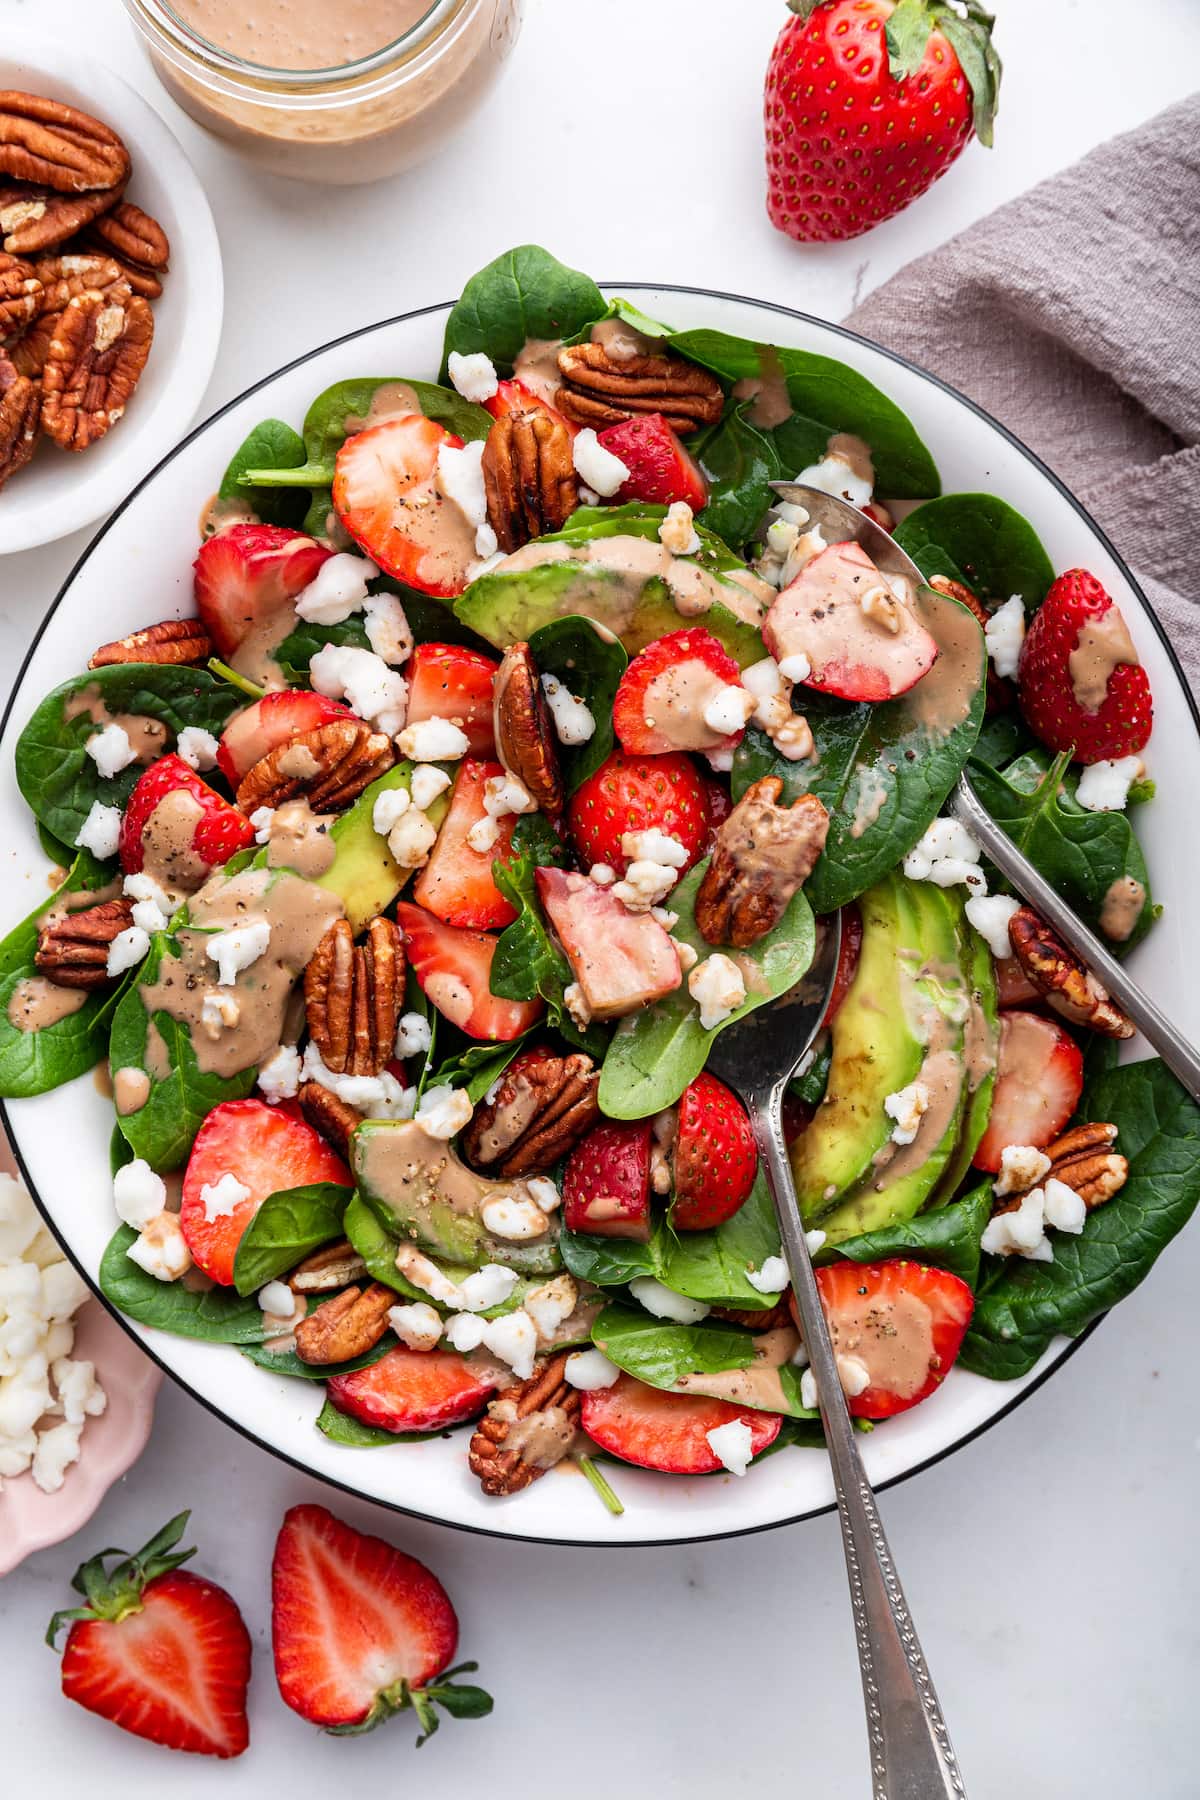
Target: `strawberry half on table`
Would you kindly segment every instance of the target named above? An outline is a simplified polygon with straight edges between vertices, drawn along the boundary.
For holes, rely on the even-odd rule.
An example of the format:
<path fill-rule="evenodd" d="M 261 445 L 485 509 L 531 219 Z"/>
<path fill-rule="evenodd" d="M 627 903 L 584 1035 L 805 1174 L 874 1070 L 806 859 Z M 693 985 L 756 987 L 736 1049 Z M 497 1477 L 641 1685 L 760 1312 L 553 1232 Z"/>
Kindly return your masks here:
<path fill-rule="evenodd" d="M 1022 647 L 1018 669 L 1019 705 L 1031 730 L 1051 751 L 1069 751 L 1077 762 L 1087 764 L 1139 753 L 1146 745 L 1152 730 L 1153 707 L 1149 678 L 1141 666 L 1121 611 L 1097 579 L 1083 569 L 1072 569 L 1056 579 L 1029 625 Z"/>
<path fill-rule="evenodd" d="M 289 604 L 312 582 L 332 551 L 303 533 L 279 526 L 238 524 L 204 542 L 194 564 L 194 602 L 219 654 L 228 659 L 256 625 Z"/>
<path fill-rule="evenodd" d="M 704 475 L 662 414 L 649 412 L 599 431 L 597 440 L 630 471 L 615 496 L 617 503 L 638 501 L 669 506 L 676 502 L 686 502 L 695 514 L 707 505 L 708 491 Z"/>
<path fill-rule="evenodd" d="M 122 867 L 126 874 L 140 873 L 145 863 L 145 831 L 155 810 L 171 795 L 183 792 L 200 808 L 191 844 L 184 847 L 184 860 L 190 865 L 193 857 L 200 859 L 209 869 L 223 865 L 232 855 L 255 842 L 255 830 L 247 818 L 203 780 L 181 757 L 171 753 L 157 759 L 141 776 L 132 791 L 122 818 L 118 848 Z M 169 867 L 163 871 L 169 886 L 197 886 L 192 868 L 179 872 L 187 877 L 176 882 Z"/>
<path fill-rule="evenodd" d="M 108 1549 L 80 1565 L 72 1585 L 87 1598 L 85 1605 L 55 1613 L 46 1636 L 52 1647 L 63 1623 L 71 1622 L 60 1668 L 64 1696 L 133 1734 L 172 1749 L 226 1758 L 239 1756 L 249 1744 L 246 1698 L 251 1664 L 251 1641 L 238 1607 L 226 1590 L 179 1567 L 196 1552 L 176 1549 L 190 1517 L 185 1510 L 134 1556 Z M 106 1568 L 113 1556 L 122 1560 Z"/>
<path fill-rule="evenodd" d="M 346 530 L 384 572 L 426 593 L 446 599 L 462 594 L 468 582 L 468 568 L 476 559 L 473 534 L 460 508 L 442 494 L 437 483 L 438 458 L 441 448 L 463 449 L 463 440 L 421 414 L 405 414 L 382 421 L 346 439 L 337 454 L 332 492 L 335 511 Z"/>
<path fill-rule="evenodd" d="M 336 1735 L 358 1734 L 372 1729 L 397 1712 L 412 1708 L 422 1728 L 419 1746 L 438 1728 L 437 1705 L 456 1718 L 481 1718 L 492 1711 L 492 1698 L 481 1688 L 454 1682 L 455 1675 L 476 1670 L 475 1662 L 448 1668 L 458 1642 L 458 1621 L 446 1590 L 427 1567 L 382 1539 L 358 1532 L 316 1503 L 291 1507 L 278 1534 L 272 1566 L 272 1640 L 276 1676 L 283 1702 L 302 1717 Z"/>
<path fill-rule="evenodd" d="M 949 1271 L 904 1259 L 862 1264 L 842 1260 L 816 1270 L 816 1281 L 837 1358 L 862 1363 L 869 1381 L 857 1394 L 846 1393 L 851 1416 L 880 1420 L 913 1407 L 939 1387 L 956 1359 L 975 1307 L 971 1287 Z"/>

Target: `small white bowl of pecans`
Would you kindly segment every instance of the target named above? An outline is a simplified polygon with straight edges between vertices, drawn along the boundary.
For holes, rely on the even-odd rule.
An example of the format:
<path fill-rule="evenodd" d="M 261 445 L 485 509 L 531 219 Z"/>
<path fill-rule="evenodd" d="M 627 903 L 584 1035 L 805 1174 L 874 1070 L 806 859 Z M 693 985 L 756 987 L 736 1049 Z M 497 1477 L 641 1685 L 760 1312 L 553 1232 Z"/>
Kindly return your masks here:
<path fill-rule="evenodd" d="M 212 215 L 198 179 L 165 123 L 123 80 L 54 41 L 7 32 L 0 47 L 0 556 L 63 538 L 112 510 L 185 432 L 198 409 L 216 360 L 223 301 L 220 250 Z"/>

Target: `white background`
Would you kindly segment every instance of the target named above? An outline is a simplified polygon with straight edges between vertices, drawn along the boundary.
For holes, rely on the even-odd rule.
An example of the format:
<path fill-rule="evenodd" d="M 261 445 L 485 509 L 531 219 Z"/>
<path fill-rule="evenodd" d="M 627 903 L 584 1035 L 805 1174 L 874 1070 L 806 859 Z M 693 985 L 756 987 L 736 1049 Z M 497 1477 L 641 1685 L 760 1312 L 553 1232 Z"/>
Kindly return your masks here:
<path fill-rule="evenodd" d="M 353 1791 L 523 1799 L 569 1785 L 575 1800 L 796 1792 L 812 1800 L 851 1800 L 868 1792 L 857 1670 L 836 1525 L 830 1518 L 743 1541 L 660 1551 L 580 1552 L 494 1542 L 408 1522 L 340 1499 L 251 1447 L 167 1385 L 149 1451 L 76 1543 L 40 1554 L 0 1586 L 0 1788 L 6 1796 L 179 1795 Z M 1200 9 L 1187 0 L 997 0 L 1006 73 L 997 151 L 973 148 L 916 208 L 855 244 L 803 250 L 771 231 L 762 208 L 760 78 L 783 7 L 774 0 L 532 0 L 509 75 L 471 127 L 432 167 L 372 189 L 321 191 L 255 178 L 172 107 L 141 60 L 117 0 L 0 0 L 0 21 L 50 28 L 130 77 L 173 124 L 207 183 L 227 268 L 225 335 L 206 411 L 308 347 L 393 312 L 451 295 L 471 271 L 510 244 L 534 238 L 602 279 L 691 282 L 773 299 L 836 319 L 893 271 L 1088 149 L 1184 95 L 1200 73 Z M 1191 1342 L 1198 1243 L 1194 1230 L 1053 1380 L 981 1440 L 885 1496 L 885 1518 L 974 1800 L 1193 1796 L 1197 1651 L 1194 1507 L 1199 1439 Z M 268 1599 L 270 1549 L 285 1506 L 316 1497 L 432 1563 L 460 1611 L 463 1655 L 477 1656 L 497 1707 L 489 1722 L 448 1725 L 413 1765 L 407 1721 L 361 1741 L 324 1739 L 283 1709 L 270 1670 Z M 170 1513 L 191 1505 L 201 1568 L 236 1593 L 256 1642 L 251 1752 L 233 1766 L 168 1757 L 65 1704 L 42 1632 L 82 1554 L 113 1541 L 136 1548 Z M 84 545 L 82 537 L 0 564 L 0 667 L 14 671 L 41 612 Z"/>

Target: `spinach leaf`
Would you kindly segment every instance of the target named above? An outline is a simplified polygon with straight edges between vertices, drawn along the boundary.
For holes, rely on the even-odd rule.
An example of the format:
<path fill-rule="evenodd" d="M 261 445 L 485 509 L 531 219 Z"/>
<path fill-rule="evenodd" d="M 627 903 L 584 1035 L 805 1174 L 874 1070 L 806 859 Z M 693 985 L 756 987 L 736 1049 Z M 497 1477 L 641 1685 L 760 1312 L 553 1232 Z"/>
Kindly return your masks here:
<path fill-rule="evenodd" d="M 310 683 L 309 668 L 312 657 L 329 645 L 370 649 L 362 614 L 354 614 L 337 624 L 323 624 L 298 620 L 295 629 L 284 638 L 275 654 L 285 680 L 291 686 L 307 687 Z"/>
<path fill-rule="evenodd" d="M 337 454 L 345 440 L 365 427 L 375 395 L 382 388 L 399 384 L 411 389 L 424 415 L 468 441 L 487 437 L 492 421 L 486 410 L 467 401 L 450 388 L 399 377 L 363 377 L 340 381 L 318 395 L 310 406 L 303 425 L 304 460 L 296 466 L 284 468 L 250 467 L 241 472 L 241 486 L 305 488 L 316 491 L 331 487 Z"/>
<path fill-rule="evenodd" d="M 527 339 L 567 339 L 606 314 L 606 300 L 589 277 L 558 262 L 550 253 L 536 245 L 524 245 L 502 254 L 470 278 L 447 320 L 444 345 L 443 378 L 450 353 L 485 352 L 503 374 L 509 374 Z"/>
<path fill-rule="evenodd" d="M 593 1342 L 619 1367 L 654 1388 L 677 1392 L 682 1379 L 750 1368 L 756 1362 L 754 1334 L 738 1326 L 715 1323 L 682 1325 L 660 1320 L 622 1305 L 608 1305 L 593 1326 Z M 816 1409 L 805 1409 L 799 1400 L 800 1370 L 786 1364 L 778 1370 L 780 1389 L 778 1404 L 760 1406 L 759 1410 L 817 1417 Z M 739 1397 L 739 1404 L 755 1407 L 754 1399 Z"/>
<path fill-rule="evenodd" d="M 243 484 L 242 477 L 248 470 L 273 471 L 292 469 L 304 464 L 306 457 L 304 442 L 291 426 L 273 417 L 264 421 L 253 429 L 236 452 L 226 470 L 218 491 L 219 498 L 246 501 L 263 523 L 299 528 L 303 525 L 308 502 L 302 490 Z"/>
<path fill-rule="evenodd" d="M 406 1441 L 403 1437 L 365 1423 L 338 1410 L 327 1398 L 315 1422 L 318 1430 L 333 1442 L 346 1447 L 381 1447 Z"/>
<path fill-rule="evenodd" d="M 747 1269 L 759 1269 L 767 1258 L 780 1254 L 780 1231 L 769 1189 L 760 1169 L 750 1194 L 741 1208 L 720 1226 L 707 1231 L 668 1235 L 664 1248 L 664 1271 L 661 1278 L 668 1286 L 694 1299 L 746 1308 L 765 1308 L 774 1304 L 779 1295 L 762 1293 L 747 1280 Z"/>
<path fill-rule="evenodd" d="M 559 757 L 567 790 L 572 793 L 604 763 L 614 746 L 613 707 L 617 688 L 629 660 L 618 640 L 602 637 L 590 620 L 577 615 L 557 619 L 537 629 L 527 641 L 538 672 L 556 676 L 568 691 L 587 705 L 595 721 L 595 732 L 585 744 L 560 746 Z"/>
<path fill-rule="evenodd" d="M 571 1232 L 564 1227 L 560 1233 L 559 1247 L 565 1267 L 578 1279 L 589 1281 L 598 1286 L 622 1286 L 637 1277 L 647 1275 L 662 1279 L 665 1271 L 664 1229 L 659 1226 L 648 1243 L 625 1238 Z"/>
<path fill-rule="evenodd" d="M 514 830 L 513 849 L 519 852 L 511 862 L 493 861 L 492 870 L 496 885 L 518 912 L 518 916 L 498 937 L 489 980 L 490 990 L 499 997 L 517 1000 L 532 1000 L 540 996 L 546 1003 L 549 1024 L 572 1044 L 596 1057 L 602 1056 L 609 1038 L 602 1027 L 590 1026 L 581 1032 L 565 1007 L 564 994 L 574 977 L 569 962 L 551 937 L 535 889 L 535 870 L 541 860 L 535 847 L 523 848 Z"/>
<path fill-rule="evenodd" d="M 1030 749 L 1036 747 L 1036 742 L 1018 712 L 1011 710 L 986 716 L 971 757 L 995 770 L 1000 770 Z"/>
<path fill-rule="evenodd" d="M 371 1279 L 396 1289 L 398 1295 L 413 1301 L 428 1301 L 428 1295 L 411 1284 L 400 1274 L 394 1262 L 399 1242 L 389 1235 L 374 1213 L 356 1192 L 345 1208 L 341 1227 L 352 1247 L 363 1258 Z"/>
<path fill-rule="evenodd" d="M 242 1355 L 257 1366 L 270 1373 L 311 1381 L 321 1381 L 371 1366 L 383 1358 L 398 1342 L 389 1331 L 376 1345 L 358 1357 L 341 1363 L 316 1365 L 304 1362 L 293 1348 L 275 1350 L 268 1348 L 265 1343 L 239 1346 Z"/>
<path fill-rule="evenodd" d="M 747 418 L 745 408 L 736 405 L 727 410 L 724 417 L 692 441 L 690 448 L 709 479 L 708 503 L 698 516 L 702 524 L 732 546 L 742 546 L 755 538 L 764 513 L 775 498 L 768 484 L 805 464 L 785 465 L 772 434 L 758 430 Z"/>
<path fill-rule="evenodd" d="M 523 1048 L 527 1046 L 530 1033 L 525 1033 L 517 1038 L 501 1043 L 471 1043 L 442 1063 L 429 1079 L 429 1086 L 448 1085 L 465 1088 L 473 1104 L 477 1104 L 500 1077 Z"/>
<path fill-rule="evenodd" d="M 997 1379 L 1012 1378 L 1030 1369 L 1056 1335 L 1078 1336 L 1090 1323 L 1141 1283 L 1164 1248 L 1188 1221 L 1200 1196 L 1200 1110 L 1158 1058 L 1110 1069 L 1089 1082 L 1078 1117 L 1083 1121 L 1105 1120 L 1118 1126 L 1117 1149 L 1129 1159 L 1128 1181 L 1111 1200 L 1089 1213 L 1080 1236 L 1052 1233 L 1053 1262 L 1034 1262 L 1015 1257 L 998 1259 L 981 1285 L 972 1322 L 960 1357 L 965 1367 Z"/>
<path fill-rule="evenodd" d="M 131 1227 L 122 1224 L 110 1240 L 101 1259 L 99 1278 L 101 1293 L 121 1311 L 141 1324 L 181 1336 L 240 1345 L 261 1342 L 263 1335 L 262 1315 L 254 1297 L 241 1297 L 228 1287 L 191 1288 L 180 1281 L 163 1282 L 139 1268 L 126 1254 L 138 1235 Z"/>
<path fill-rule="evenodd" d="M 599 1091 L 601 1110 L 611 1118 L 639 1119 L 673 1104 L 704 1065 L 713 1037 L 726 1025 L 786 991 L 800 979 L 812 960 L 815 938 L 812 913 L 803 891 L 798 890 L 780 921 L 760 941 L 734 957 L 744 972 L 748 998 L 722 1024 L 706 1030 L 700 1023 L 700 1011 L 684 982 L 670 995 L 621 1020 L 605 1056 Z M 679 917 L 672 934 L 696 950 L 698 962 L 713 954 L 713 947 L 699 934 L 694 915 L 695 898 L 707 866 L 707 859 L 691 871 L 672 892 L 667 903 Z"/>
<path fill-rule="evenodd" d="M 982 1181 L 960 1200 L 921 1214 L 905 1222 L 839 1242 L 835 1252 L 821 1253 L 817 1260 L 823 1264 L 843 1257 L 859 1263 L 894 1258 L 906 1258 L 944 1268 L 974 1287 L 978 1278 L 980 1259 L 980 1240 L 991 1214 L 992 1182 L 990 1177 Z"/>
<path fill-rule="evenodd" d="M 460 645 L 490 656 L 494 647 L 458 620 L 449 606 L 388 577 L 380 577 L 370 583 L 371 593 L 391 593 L 400 598 L 415 644 L 434 642 Z M 354 614 L 341 623 L 330 625 L 298 620 L 295 629 L 283 640 L 275 654 L 284 676 L 290 686 L 308 686 L 311 657 L 329 644 L 370 649 L 363 615 Z"/>
<path fill-rule="evenodd" d="M 101 777 L 93 759 L 86 753 L 85 742 L 102 727 L 89 713 L 85 696 L 94 696 L 112 715 L 143 715 L 164 724 L 172 741 L 186 725 L 199 726 L 219 736 L 230 716 L 245 704 L 245 695 L 201 669 L 128 663 L 88 671 L 53 690 L 38 706 L 16 742 L 15 772 L 22 795 L 38 819 L 58 839 L 73 846 L 94 801 L 122 808 L 143 769 L 135 762 L 110 781 Z M 67 708 L 78 701 L 85 708 L 68 717 Z"/>
<path fill-rule="evenodd" d="M 66 881 L 0 943 L 0 1095 L 6 1098 L 26 1098 L 55 1088 L 92 1068 L 105 1054 L 113 1014 L 122 990 L 120 986 L 83 995 L 83 1004 L 75 1011 L 38 1030 L 21 1030 L 8 1012 L 20 983 L 38 975 L 34 962 L 40 921 L 68 894 L 103 887 L 109 871 L 84 850 L 76 854 Z"/>
<path fill-rule="evenodd" d="M 897 525 L 894 538 L 928 577 L 940 573 L 962 581 L 987 602 L 1000 603 L 1019 593 L 1030 611 L 1039 606 L 1054 578 L 1053 566 L 1031 523 L 1001 499 L 983 493 L 948 494 L 918 507 Z"/>
<path fill-rule="evenodd" d="M 316 1183 L 279 1191 L 266 1199 L 249 1223 L 237 1247 L 234 1264 L 234 1283 L 239 1294 L 253 1293 L 280 1274 L 294 1267 L 309 1253 L 341 1236 L 343 1214 L 354 1189 L 333 1183 Z"/>
<path fill-rule="evenodd" d="M 824 1031 L 819 1038 L 811 1061 L 802 1074 L 792 1079 L 788 1090 L 799 1100 L 814 1108 L 821 1103 L 827 1089 L 832 1060 L 832 1039 L 828 1031 Z"/>
<path fill-rule="evenodd" d="M 1145 936 L 1155 917 L 1145 860 L 1126 812 L 1094 813 L 1080 807 L 1074 797 L 1080 771 L 1072 770 L 1067 753 L 1053 760 L 1042 750 L 1026 752 L 1000 774 L 973 758 L 969 774 L 976 792 L 989 813 L 1092 929 L 1098 931 L 1106 894 L 1114 882 L 1130 877 L 1146 890 L 1146 901 L 1130 937 L 1112 948 L 1121 955 Z"/>

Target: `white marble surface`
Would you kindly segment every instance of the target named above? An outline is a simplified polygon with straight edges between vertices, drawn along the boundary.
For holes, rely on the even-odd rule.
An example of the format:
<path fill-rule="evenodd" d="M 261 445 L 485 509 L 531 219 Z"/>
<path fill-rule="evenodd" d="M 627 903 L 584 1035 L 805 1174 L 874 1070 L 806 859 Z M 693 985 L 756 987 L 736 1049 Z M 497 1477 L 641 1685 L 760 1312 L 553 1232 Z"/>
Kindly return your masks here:
<path fill-rule="evenodd" d="M 0 1789 L 13 1796 L 156 1796 L 164 1779 L 177 1796 L 328 1790 L 349 1778 L 360 1792 L 482 1793 L 513 1800 L 568 1780 L 578 1800 L 618 1794 L 749 1795 L 784 1788 L 822 1800 L 851 1800 L 868 1792 L 855 1659 L 836 1526 L 831 1519 L 734 1543 L 615 1555 L 495 1543 L 403 1521 L 338 1498 L 248 1445 L 167 1384 L 150 1449 L 76 1544 L 40 1554 L 0 1585 Z M 774 298 L 836 319 L 889 273 L 1088 148 L 1185 94 L 1200 73 L 1200 15 L 1190 0 L 1139 0 L 1136 24 L 1124 0 L 999 0 L 1006 84 L 996 152 L 973 148 L 918 207 L 854 245 L 801 250 L 771 231 L 762 208 L 759 135 L 760 74 L 783 8 L 774 0 L 533 1 L 508 80 L 462 138 L 430 169 L 371 190 L 318 192 L 248 179 L 236 160 L 157 97 L 208 184 L 222 237 L 227 277 L 226 329 L 210 406 L 311 345 L 392 312 L 449 295 L 472 269 L 507 245 L 533 237 L 603 278 L 679 280 Z M 1199 1244 L 1194 1231 L 1052 1382 L 982 1439 L 886 1496 L 885 1517 L 975 1800 L 1191 1796 L 1198 1790 L 1189 1734 L 1197 1653 L 1194 1510 L 1199 1423 L 1188 1342 Z M 412 1766 L 405 1721 L 364 1740 L 325 1740 L 286 1712 L 274 1691 L 269 1652 L 268 1569 L 274 1534 L 285 1506 L 318 1497 L 430 1561 L 448 1584 L 462 1618 L 462 1654 L 478 1657 L 498 1706 L 489 1722 L 448 1726 Z M 251 1752 L 235 1766 L 171 1759 L 62 1702 L 43 1630 L 83 1552 L 114 1541 L 134 1547 L 186 1504 L 203 1551 L 198 1565 L 238 1595 L 256 1642 Z M 156 94 L 115 0 L 0 0 L 0 22 L 46 23 Z M 82 537 L 0 564 L 0 668 L 14 668 L 45 604 L 85 543 Z"/>

